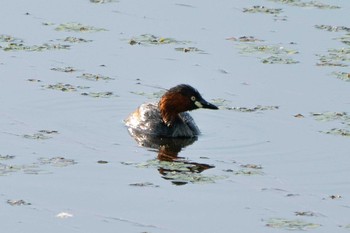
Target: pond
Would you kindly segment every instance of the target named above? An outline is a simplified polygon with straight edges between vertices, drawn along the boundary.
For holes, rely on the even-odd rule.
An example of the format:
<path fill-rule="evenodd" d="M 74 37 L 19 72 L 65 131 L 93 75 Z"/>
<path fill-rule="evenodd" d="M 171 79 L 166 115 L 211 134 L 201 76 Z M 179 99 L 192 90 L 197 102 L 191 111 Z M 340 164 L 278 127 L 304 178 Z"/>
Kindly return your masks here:
<path fill-rule="evenodd" d="M 3 5 L 0 10 L 2 17 L 0 24 L 0 67 L 2 75 L 0 89 L 0 184 L 1 228 L 8 232 L 209 232 L 269 232 L 295 230 L 309 230 L 313 232 L 348 232 L 350 227 L 350 169 L 350 91 L 350 26 L 348 18 L 350 2 L 325 0 L 316 1 L 302 0 L 172 1 L 88 0 L 68 1 L 14 0 Z M 165 90 L 185 82 L 198 89 L 204 98 L 220 108 L 216 111 L 202 109 L 190 112 L 203 134 L 195 139 L 149 141 L 141 135 L 132 137 L 122 121 L 143 102 L 157 102 Z"/>

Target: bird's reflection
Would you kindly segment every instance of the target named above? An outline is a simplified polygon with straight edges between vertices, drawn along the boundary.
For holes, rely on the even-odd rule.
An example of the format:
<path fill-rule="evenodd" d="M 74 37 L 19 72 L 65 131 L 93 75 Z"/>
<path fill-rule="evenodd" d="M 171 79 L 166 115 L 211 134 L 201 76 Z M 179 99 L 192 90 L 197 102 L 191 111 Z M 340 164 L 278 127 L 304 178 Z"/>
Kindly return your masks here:
<path fill-rule="evenodd" d="M 138 131 L 128 128 L 130 134 L 140 146 L 153 149 L 158 153 L 157 157 L 159 162 L 158 166 L 158 170 L 164 179 L 171 180 L 173 184 L 178 185 L 182 185 L 186 184 L 191 181 L 191 174 L 198 174 L 206 170 L 214 167 L 214 166 L 202 163 L 193 162 L 178 156 L 182 149 L 194 143 L 198 139 L 197 137 L 189 138 L 164 138 L 147 135 L 138 132 Z"/>

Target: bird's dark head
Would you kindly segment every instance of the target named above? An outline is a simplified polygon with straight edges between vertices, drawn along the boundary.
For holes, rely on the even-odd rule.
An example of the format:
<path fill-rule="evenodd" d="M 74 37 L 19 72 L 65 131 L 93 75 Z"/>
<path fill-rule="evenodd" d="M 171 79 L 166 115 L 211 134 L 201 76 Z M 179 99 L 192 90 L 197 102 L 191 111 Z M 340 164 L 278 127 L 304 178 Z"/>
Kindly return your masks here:
<path fill-rule="evenodd" d="M 176 118 L 178 114 L 182 112 L 189 111 L 200 108 L 214 109 L 218 109 L 218 107 L 208 102 L 204 99 L 197 90 L 189 85 L 184 84 L 180 84 L 168 90 L 161 98 L 159 105 L 160 110 L 163 120 L 166 124 L 171 125 L 172 121 Z"/>

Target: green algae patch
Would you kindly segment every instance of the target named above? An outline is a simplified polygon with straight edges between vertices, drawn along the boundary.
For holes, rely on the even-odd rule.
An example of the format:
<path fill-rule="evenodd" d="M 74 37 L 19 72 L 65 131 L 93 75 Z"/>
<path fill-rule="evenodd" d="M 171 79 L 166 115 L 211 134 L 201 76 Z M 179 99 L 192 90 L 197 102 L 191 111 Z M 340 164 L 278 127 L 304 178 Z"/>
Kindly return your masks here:
<path fill-rule="evenodd" d="M 226 107 L 227 110 L 232 110 L 240 112 L 255 112 L 260 111 L 275 110 L 279 109 L 279 106 L 268 106 L 258 105 L 256 106 L 251 108 L 245 107 Z"/>
<path fill-rule="evenodd" d="M 263 6 L 252 6 L 254 7 L 247 8 L 243 8 L 242 12 L 243 11 L 245 13 L 257 13 L 272 14 L 274 15 L 279 14 L 283 11 L 282 10 L 281 8 L 270 8 Z"/>
<path fill-rule="evenodd" d="M 20 206 L 27 205 L 31 205 L 31 203 L 25 201 L 20 199 L 21 200 L 7 200 L 7 204 L 8 204 L 12 206 Z"/>
<path fill-rule="evenodd" d="M 57 67 L 51 68 L 52 71 L 56 71 L 60 72 L 71 73 L 77 71 L 74 67 L 73 67 L 67 66 L 69 67 Z"/>
<path fill-rule="evenodd" d="M 72 165 L 77 164 L 77 162 L 72 159 L 68 159 L 63 157 L 53 157 L 51 158 L 39 158 L 38 160 L 41 165 L 49 165 L 57 167 L 66 167 Z"/>
<path fill-rule="evenodd" d="M 236 41 L 238 50 L 241 55 L 256 56 L 259 58 L 261 63 L 266 64 L 296 64 L 300 62 L 296 60 L 292 57 L 300 52 L 298 51 L 284 46 L 279 44 L 270 44 L 262 43 L 259 41 L 250 42 L 250 41 L 246 42 Z M 264 55 L 270 55 L 267 57 Z"/>
<path fill-rule="evenodd" d="M 350 32 L 350 28 L 349 27 L 341 26 L 324 25 L 315 25 L 314 27 L 318 29 L 323 30 L 330 32 Z"/>
<path fill-rule="evenodd" d="M 160 185 L 156 185 L 150 182 L 138 182 L 140 183 L 135 183 L 129 184 L 129 186 L 138 187 L 149 187 L 158 188 L 159 186 Z"/>
<path fill-rule="evenodd" d="M 317 66 L 333 66 L 344 67 L 348 67 L 350 62 L 350 48 L 341 48 L 339 49 L 328 49 L 327 54 L 323 55 L 317 54 L 315 55 L 319 58 L 319 62 L 317 64 Z"/>
<path fill-rule="evenodd" d="M 171 38 L 164 37 L 160 37 L 150 34 L 143 34 L 141 35 L 133 38 L 129 40 L 129 44 L 132 45 L 138 45 L 136 44 L 145 45 L 153 45 L 172 44 L 186 44 L 190 42 L 188 41 L 182 41 Z"/>
<path fill-rule="evenodd" d="M 11 155 L 1 155 L 0 153 L 0 161 L 3 160 L 10 160 L 15 158 L 15 156 Z"/>
<path fill-rule="evenodd" d="M 300 62 L 298 61 L 297 61 L 291 58 L 287 57 L 286 58 L 274 56 L 270 56 L 266 58 L 262 58 L 261 61 L 264 64 L 296 64 Z"/>
<path fill-rule="evenodd" d="M 325 4 L 317 1 L 312 1 L 294 0 L 268 0 L 270 1 L 278 3 L 285 4 L 298 7 L 316 8 L 319 9 L 340 9 L 341 7 L 334 5 Z"/>
<path fill-rule="evenodd" d="M 179 47 L 174 49 L 177 51 L 187 53 L 191 53 L 193 52 L 203 54 L 207 54 L 204 51 L 195 47 Z"/>
<path fill-rule="evenodd" d="M 327 131 L 320 131 L 326 134 L 337 135 L 348 137 L 350 137 L 350 130 L 346 129 L 337 128 L 333 128 Z"/>
<path fill-rule="evenodd" d="M 268 220 L 265 226 L 273 228 L 281 229 L 286 230 L 292 230 L 301 231 L 319 228 L 322 225 L 314 223 L 306 222 L 302 220 L 290 220 L 282 218 L 272 218 Z"/>
<path fill-rule="evenodd" d="M 107 76 L 106 76 L 98 74 L 84 73 L 81 75 L 76 77 L 79 78 L 91 81 L 97 81 L 102 80 L 106 81 L 113 80 L 115 79 Z"/>
<path fill-rule="evenodd" d="M 346 35 L 340 37 L 334 38 L 337 40 L 341 42 L 346 45 L 349 45 L 350 47 L 350 34 L 346 34 Z"/>
<path fill-rule="evenodd" d="M 113 92 L 87 92 L 89 93 L 85 92 L 80 94 L 84 96 L 89 96 L 95 98 L 104 98 L 119 97 L 118 95 L 113 94 Z"/>
<path fill-rule="evenodd" d="M 41 52 L 51 50 L 66 50 L 70 49 L 70 45 L 55 44 L 45 43 L 41 45 L 35 45 L 29 46 L 22 43 L 9 43 L 5 46 L 0 46 L 0 50 L 1 49 L 4 51 L 22 51 L 37 52 Z"/>
<path fill-rule="evenodd" d="M 350 116 L 345 112 L 323 112 L 319 113 L 311 113 L 315 120 L 320 121 L 340 121 L 344 123 L 349 123 L 350 125 Z"/>
<path fill-rule="evenodd" d="M 324 112 L 322 113 L 311 113 L 315 120 L 325 122 L 336 121 L 343 125 L 347 126 L 347 128 L 333 128 L 329 130 L 323 131 L 319 131 L 326 134 L 343 136 L 348 137 L 350 137 L 350 129 L 349 131 L 350 123 L 350 116 L 345 112 Z"/>
<path fill-rule="evenodd" d="M 250 44 L 245 44 L 239 47 L 241 55 L 242 54 L 255 54 L 259 53 L 263 54 L 267 54 L 280 55 L 278 54 L 291 55 L 297 54 L 300 53 L 296 50 L 287 48 L 283 46 L 279 45 L 258 44 L 255 43 L 248 43 Z"/>
<path fill-rule="evenodd" d="M 64 23 L 59 25 L 54 29 L 57 31 L 77 32 L 83 32 L 89 33 L 94 32 L 107 31 L 106 29 L 102 28 L 95 27 L 87 25 L 82 25 L 84 24 L 73 22 L 69 22 L 71 23 Z"/>
<path fill-rule="evenodd" d="M 341 80 L 349 82 L 350 80 L 350 73 L 346 72 L 332 72 L 331 74 L 337 78 Z"/>
<path fill-rule="evenodd" d="M 46 89 L 56 90 L 64 92 L 75 92 L 79 89 L 87 89 L 90 87 L 82 86 L 75 86 L 70 84 L 58 83 L 57 84 L 53 84 L 43 85 L 42 87 Z"/>
<path fill-rule="evenodd" d="M 64 42 L 75 43 L 85 43 L 92 42 L 92 40 L 88 40 L 83 38 L 74 37 L 70 36 L 71 37 L 65 37 L 67 38 L 63 39 Z"/>

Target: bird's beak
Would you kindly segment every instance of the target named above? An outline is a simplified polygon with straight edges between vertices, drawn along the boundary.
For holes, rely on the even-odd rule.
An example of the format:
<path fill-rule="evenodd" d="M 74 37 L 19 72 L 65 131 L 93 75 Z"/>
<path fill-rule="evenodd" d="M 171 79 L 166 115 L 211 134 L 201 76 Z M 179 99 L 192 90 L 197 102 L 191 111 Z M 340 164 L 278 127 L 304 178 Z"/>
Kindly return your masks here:
<path fill-rule="evenodd" d="M 203 99 L 195 101 L 195 105 L 199 108 L 215 109 L 216 111 L 218 108 L 218 107 L 210 103 Z"/>

